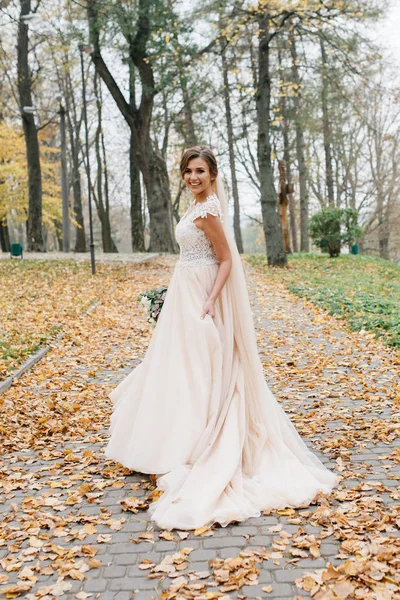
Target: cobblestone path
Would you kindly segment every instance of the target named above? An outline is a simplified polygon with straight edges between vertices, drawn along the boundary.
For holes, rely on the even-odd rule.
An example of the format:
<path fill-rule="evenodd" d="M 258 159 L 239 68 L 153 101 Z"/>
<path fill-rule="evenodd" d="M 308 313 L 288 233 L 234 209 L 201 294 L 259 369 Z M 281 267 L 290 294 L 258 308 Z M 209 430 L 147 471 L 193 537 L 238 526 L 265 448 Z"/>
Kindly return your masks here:
<path fill-rule="evenodd" d="M 3 512 L 0 580 L 3 585 L 19 584 L 28 586 L 20 595 L 27 598 L 99 598 L 103 600 L 155 600 L 174 580 L 148 577 L 150 571 L 139 568 L 144 560 L 156 564 L 183 548 L 191 548 L 186 567 L 178 575 L 210 571 L 210 559 L 235 557 L 247 548 L 273 550 L 277 553 L 256 566 L 260 569 L 257 585 L 245 585 L 237 591 L 225 592 L 225 599 L 286 599 L 310 595 L 296 586 L 295 581 L 307 571 L 322 567 L 330 560 L 334 566 L 340 559 L 339 543 L 333 535 L 320 540 L 320 525 L 311 518 L 318 505 L 300 508 L 288 515 L 273 513 L 223 528 L 214 528 L 212 536 L 196 536 L 191 531 L 185 540 L 175 532 L 173 541 L 159 538 L 160 531 L 148 518 L 147 511 L 124 512 L 120 502 L 128 496 L 143 498 L 146 494 L 147 477 L 119 469 L 103 455 L 108 422 L 99 431 L 86 434 L 83 430 L 79 441 L 67 441 L 47 451 L 45 439 L 40 450 L 11 451 L 1 457 L 3 480 L 1 499 Z M 268 383 L 309 446 L 329 466 L 343 475 L 342 488 L 351 490 L 362 483 L 369 485 L 371 497 L 379 491 L 381 502 L 389 507 L 396 502 L 392 492 L 399 484 L 392 462 L 384 459 L 393 449 L 390 437 L 353 444 L 351 431 L 362 422 L 390 423 L 394 388 L 398 382 L 398 367 L 393 362 L 393 354 L 368 336 L 349 332 L 343 324 L 261 276 L 247 271 L 258 334 L 258 341 Z M 93 373 L 92 366 L 72 359 L 73 346 L 67 344 L 54 350 L 58 363 L 62 363 L 71 388 L 83 379 L 107 406 L 106 394 L 138 363 L 138 357 L 128 361 L 129 347 L 124 347 L 124 359 L 114 339 L 108 347 L 108 366 Z M 54 391 L 43 377 L 40 363 L 17 383 L 22 394 L 37 394 L 38 400 L 45 402 Z M 315 557 L 309 553 L 291 553 L 285 542 L 299 532 L 300 526 L 302 534 L 315 537 L 319 549 Z M 152 267 L 156 277 L 162 269 L 164 280 L 168 279 L 173 259 Z M 96 308 L 90 318 L 94 318 L 97 312 L 116 310 L 115 304 Z M 37 515 L 37 528 L 27 524 L 29 515 Z M 63 568 L 69 575 L 54 588 Z M 67 566 L 70 560 L 77 560 L 75 573 Z M 81 344 L 99 343 L 99 338 L 91 337 Z M 79 560 L 92 562 L 86 573 Z M 219 587 L 210 587 L 208 598 L 213 598 Z M 129 307 L 119 307 L 124 311 L 129 318 Z M 41 362 L 55 360 L 50 354 Z M 85 483 L 90 474 L 90 484 L 85 491 Z M 29 569 L 21 579 L 21 569 Z M 101 319 L 97 332 L 101 336 Z"/>

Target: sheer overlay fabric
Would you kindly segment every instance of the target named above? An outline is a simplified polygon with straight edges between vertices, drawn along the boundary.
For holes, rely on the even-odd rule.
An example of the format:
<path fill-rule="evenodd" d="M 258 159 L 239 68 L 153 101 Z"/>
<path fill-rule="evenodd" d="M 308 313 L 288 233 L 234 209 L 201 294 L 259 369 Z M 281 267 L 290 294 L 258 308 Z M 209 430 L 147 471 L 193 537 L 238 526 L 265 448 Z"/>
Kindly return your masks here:
<path fill-rule="evenodd" d="M 216 522 L 222 525 L 260 515 L 262 510 L 307 506 L 318 492 L 329 493 L 339 480 L 307 447 L 265 382 L 256 343 L 253 321 L 241 259 L 228 225 L 228 208 L 222 184 L 218 177 L 217 192 L 201 203 L 193 202 L 175 229 L 181 253 L 170 282 L 162 311 L 144 359 L 109 395 L 114 404 L 106 455 L 135 471 L 158 475 L 157 483 L 164 493 L 148 508 L 152 518 L 162 529 L 192 529 Z M 214 249 L 204 232 L 195 225 L 195 220 L 209 216 L 221 218 L 232 256 L 232 271 L 215 304 L 215 316 L 199 319 L 217 276 L 219 265 Z"/>

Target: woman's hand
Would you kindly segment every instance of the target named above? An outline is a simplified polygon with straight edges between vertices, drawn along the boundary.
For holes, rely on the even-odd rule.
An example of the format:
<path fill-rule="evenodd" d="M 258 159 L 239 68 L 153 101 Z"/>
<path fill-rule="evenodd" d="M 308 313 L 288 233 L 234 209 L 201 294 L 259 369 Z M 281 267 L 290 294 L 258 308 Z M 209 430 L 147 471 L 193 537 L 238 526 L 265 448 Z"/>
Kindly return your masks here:
<path fill-rule="evenodd" d="M 202 318 L 203 320 L 208 313 L 213 319 L 215 316 L 215 309 L 214 302 L 212 299 L 208 299 L 204 306 L 203 312 L 201 316 L 201 320 Z"/>

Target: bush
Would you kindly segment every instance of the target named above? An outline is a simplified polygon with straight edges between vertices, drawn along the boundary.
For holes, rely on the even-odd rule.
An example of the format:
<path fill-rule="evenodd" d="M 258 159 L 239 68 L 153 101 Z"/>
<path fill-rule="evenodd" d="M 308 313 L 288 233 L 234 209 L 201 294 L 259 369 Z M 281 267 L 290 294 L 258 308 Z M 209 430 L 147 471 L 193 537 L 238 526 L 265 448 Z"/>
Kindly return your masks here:
<path fill-rule="evenodd" d="M 357 224 L 358 212 L 352 209 L 326 208 L 311 217 L 309 224 L 309 232 L 314 244 L 323 251 L 327 251 L 331 257 L 336 257 L 340 255 L 342 243 L 347 243 L 350 249 L 353 242 L 358 239 L 362 234 L 362 230 Z"/>

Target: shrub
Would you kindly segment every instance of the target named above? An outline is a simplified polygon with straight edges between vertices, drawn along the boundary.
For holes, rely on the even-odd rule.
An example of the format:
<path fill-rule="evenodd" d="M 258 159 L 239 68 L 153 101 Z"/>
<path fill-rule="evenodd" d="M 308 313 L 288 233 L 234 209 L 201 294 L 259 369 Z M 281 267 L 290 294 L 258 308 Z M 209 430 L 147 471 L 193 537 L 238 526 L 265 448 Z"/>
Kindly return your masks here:
<path fill-rule="evenodd" d="M 323 251 L 327 251 L 331 257 L 335 257 L 339 256 L 341 249 L 341 244 L 344 243 L 348 244 L 350 249 L 352 243 L 361 237 L 362 233 L 362 229 L 357 224 L 358 212 L 352 209 L 325 208 L 311 217 L 309 224 L 309 232 L 314 244 Z"/>

